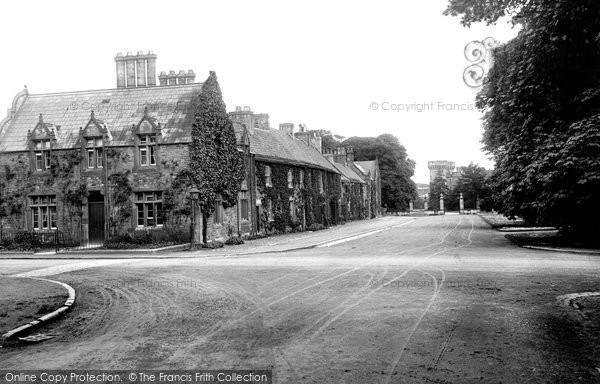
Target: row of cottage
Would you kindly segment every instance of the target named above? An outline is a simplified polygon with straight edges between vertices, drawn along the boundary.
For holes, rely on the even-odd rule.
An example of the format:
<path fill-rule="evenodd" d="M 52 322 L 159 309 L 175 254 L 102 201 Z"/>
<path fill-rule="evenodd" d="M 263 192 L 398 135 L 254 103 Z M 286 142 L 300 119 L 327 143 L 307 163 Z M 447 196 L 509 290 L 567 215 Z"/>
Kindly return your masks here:
<path fill-rule="evenodd" d="M 78 233 L 84 242 L 101 242 L 116 235 L 143 230 L 160 230 L 189 234 L 193 203 L 189 185 L 182 183 L 178 176 L 188 166 L 191 135 L 202 85 L 195 82 L 193 71 L 162 73 L 156 85 L 156 55 L 139 53 L 116 56 L 117 87 L 113 89 L 30 95 L 26 88 L 16 96 L 7 116 L 0 123 L 0 230 L 60 231 L 71 234 Z M 322 150 L 320 135 L 300 125 L 297 132 L 293 124 L 281 124 L 278 129 L 270 128 L 268 114 L 255 114 L 247 107 L 237 107 L 229 114 L 234 126 L 239 150 L 245 153 L 246 178 L 242 183 L 237 205 L 226 210 L 218 198 L 213 214 L 203 220 L 204 241 L 211 241 L 275 231 L 316 229 L 353 220 L 377 217 L 381 210 L 381 185 L 378 161 L 354 161 L 352 148 L 339 148 L 333 151 Z"/>

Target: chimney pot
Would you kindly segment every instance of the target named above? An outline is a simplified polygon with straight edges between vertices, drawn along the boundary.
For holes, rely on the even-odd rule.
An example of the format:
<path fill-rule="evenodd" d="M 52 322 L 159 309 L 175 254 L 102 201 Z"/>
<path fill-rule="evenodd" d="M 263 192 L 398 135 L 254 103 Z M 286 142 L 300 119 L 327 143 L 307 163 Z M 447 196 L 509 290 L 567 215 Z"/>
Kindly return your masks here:
<path fill-rule="evenodd" d="M 235 110 L 237 111 L 235 112 L 241 112 L 242 111 L 242 107 L 240 106 L 236 106 Z"/>
<path fill-rule="evenodd" d="M 136 87 L 136 71 L 135 67 L 136 61 L 134 57 L 130 52 L 127 53 L 126 62 L 127 84 L 127 88 Z"/>

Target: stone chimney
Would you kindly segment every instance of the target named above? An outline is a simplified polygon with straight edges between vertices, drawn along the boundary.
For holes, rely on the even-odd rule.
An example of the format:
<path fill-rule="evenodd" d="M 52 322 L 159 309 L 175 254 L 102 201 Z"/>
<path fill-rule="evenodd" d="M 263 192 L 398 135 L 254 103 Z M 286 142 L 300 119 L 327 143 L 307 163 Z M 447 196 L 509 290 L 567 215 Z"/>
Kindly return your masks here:
<path fill-rule="evenodd" d="M 186 78 L 186 82 L 187 84 L 191 84 L 195 82 L 196 75 L 195 75 L 194 71 L 190 69 L 187 74 Z"/>
<path fill-rule="evenodd" d="M 294 124 L 292 123 L 280 123 L 279 126 L 279 130 L 288 133 L 289 135 L 293 135 L 294 131 Z"/>
<path fill-rule="evenodd" d="M 354 154 L 353 147 L 349 146 L 350 147 L 346 147 L 346 161 L 349 165 L 350 164 L 354 162 Z"/>
<path fill-rule="evenodd" d="M 138 51 L 136 58 L 136 63 L 137 79 L 136 86 L 139 87 L 145 87 L 146 85 L 146 62 L 143 51 Z"/>
<path fill-rule="evenodd" d="M 167 84 L 167 76 L 165 71 L 162 71 L 158 77 L 159 81 L 159 85 L 162 86 L 166 86 Z"/>
<path fill-rule="evenodd" d="M 135 62 L 136 64 L 135 56 L 130 52 L 128 52 L 125 58 L 126 59 L 127 87 L 128 88 L 136 87 L 136 73 Z"/>
<path fill-rule="evenodd" d="M 126 68 L 125 59 L 120 51 L 115 58 L 116 66 L 117 84 L 117 88 L 125 88 L 126 86 Z"/>
<path fill-rule="evenodd" d="M 178 77 L 174 70 L 170 70 L 168 75 L 167 76 L 167 85 L 176 85 L 177 83 L 177 79 Z"/>
<path fill-rule="evenodd" d="M 120 52 L 115 56 L 117 80 L 117 88 L 126 88 L 154 86 L 156 85 L 156 58 L 157 56 L 150 51 L 146 55 L 142 51 L 138 51 L 137 55 L 134 55 L 129 51 L 125 57 Z"/>
<path fill-rule="evenodd" d="M 335 163 L 346 165 L 347 158 L 346 155 L 346 148 L 344 147 L 339 147 L 334 150 L 334 152 L 333 159 Z"/>
<path fill-rule="evenodd" d="M 156 61 L 157 55 L 156 55 L 151 51 L 150 50 L 146 56 L 147 74 L 147 85 L 150 86 L 156 86 Z"/>

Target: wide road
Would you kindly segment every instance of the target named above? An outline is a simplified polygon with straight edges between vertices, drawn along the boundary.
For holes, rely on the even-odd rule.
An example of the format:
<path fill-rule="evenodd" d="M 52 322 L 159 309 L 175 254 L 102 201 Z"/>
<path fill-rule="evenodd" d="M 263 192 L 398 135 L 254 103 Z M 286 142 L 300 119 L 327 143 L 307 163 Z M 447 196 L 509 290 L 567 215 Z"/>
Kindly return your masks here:
<path fill-rule="evenodd" d="M 14 368 L 147 369 L 273 369 L 276 383 L 537 383 L 600 382 L 600 358 L 597 315 L 557 304 L 558 295 L 600 290 L 600 257 L 528 250 L 515 247 L 476 216 L 448 216 L 424 218 L 368 236 L 327 247 L 280 253 L 178 259 L 93 261 L 87 268 L 73 260 L 50 261 L 0 260 L 1 274 L 33 271 L 51 266 L 56 268 L 37 273 L 72 285 L 79 294 L 74 311 L 45 330 L 57 336 L 52 340 L 32 346 L 14 346 L 0 350 L 0 369 Z"/>

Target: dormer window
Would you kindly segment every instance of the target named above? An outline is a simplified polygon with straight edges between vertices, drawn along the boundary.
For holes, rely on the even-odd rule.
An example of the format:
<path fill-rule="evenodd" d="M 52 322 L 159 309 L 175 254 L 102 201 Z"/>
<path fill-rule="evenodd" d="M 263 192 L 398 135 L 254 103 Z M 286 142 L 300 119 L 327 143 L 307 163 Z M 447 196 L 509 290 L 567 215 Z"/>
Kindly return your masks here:
<path fill-rule="evenodd" d="M 103 168 L 103 138 L 87 138 L 86 141 L 87 165 L 87 169 L 94 169 Z"/>
<path fill-rule="evenodd" d="M 52 143 L 56 142 L 56 133 L 61 126 L 43 122 L 43 117 L 40 113 L 39 120 L 33 131 L 28 131 L 27 135 L 31 157 L 30 160 L 31 168 L 37 171 L 46 171 L 50 169 L 51 163 L 51 153 Z"/>
<path fill-rule="evenodd" d="M 97 169 L 102 169 L 104 166 L 104 146 L 109 144 L 112 139 L 112 135 L 107 126 L 103 121 L 96 118 L 93 111 L 92 111 L 88 122 L 84 128 L 80 128 L 80 141 L 86 169 L 90 170 Z"/>
<path fill-rule="evenodd" d="M 141 166 L 152 166 L 156 165 L 156 135 L 140 135 L 139 140 L 139 144 L 138 148 L 139 152 L 139 161 Z"/>
<path fill-rule="evenodd" d="M 136 166 L 143 167 L 150 167 L 155 166 L 159 163 L 158 140 L 162 133 L 160 124 L 156 118 L 150 116 L 146 107 L 142 118 L 137 125 L 132 126 L 133 133 L 137 138 L 136 140 L 137 162 Z"/>
<path fill-rule="evenodd" d="M 50 144 L 50 140 L 39 140 L 34 142 L 34 147 L 35 165 L 36 171 L 44 171 L 50 169 L 50 148 L 51 148 Z"/>

